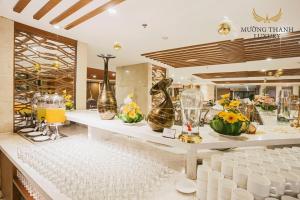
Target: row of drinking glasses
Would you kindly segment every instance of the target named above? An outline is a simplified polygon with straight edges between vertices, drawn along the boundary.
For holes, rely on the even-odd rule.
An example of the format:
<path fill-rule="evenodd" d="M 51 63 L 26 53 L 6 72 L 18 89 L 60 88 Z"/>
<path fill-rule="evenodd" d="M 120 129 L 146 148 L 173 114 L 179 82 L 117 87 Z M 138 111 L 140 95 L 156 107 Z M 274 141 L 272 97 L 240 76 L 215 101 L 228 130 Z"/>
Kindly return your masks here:
<path fill-rule="evenodd" d="M 197 194 L 198 199 L 204 200 L 225 199 L 223 200 L 238 199 L 233 194 L 237 193 L 241 195 L 248 196 L 248 198 L 244 197 L 245 200 L 252 199 L 261 200 L 271 196 L 273 198 L 281 198 L 286 195 L 297 196 L 300 192 L 300 148 L 295 147 L 291 148 L 258 150 L 250 150 L 243 152 L 226 153 L 222 155 L 218 154 L 211 157 L 210 161 L 206 161 L 203 166 L 198 167 L 197 182 L 198 189 Z"/>
<path fill-rule="evenodd" d="M 118 145 L 108 142 L 102 142 L 92 141 L 82 138 L 68 138 L 63 140 L 45 144 L 41 146 L 24 146 L 18 149 L 18 157 L 49 180 L 63 193 L 72 199 L 142 199 L 152 198 L 153 193 L 158 189 L 158 186 L 168 180 L 173 171 L 156 160 L 153 156 L 130 147 L 118 144 Z"/>
<path fill-rule="evenodd" d="M 17 169 L 17 177 L 20 181 L 21 183 L 25 188 L 31 197 L 36 200 L 44 200 L 45 198 L 41 195 L 37 189 L 35 189 L 28 179 L 20 172 Z"/>

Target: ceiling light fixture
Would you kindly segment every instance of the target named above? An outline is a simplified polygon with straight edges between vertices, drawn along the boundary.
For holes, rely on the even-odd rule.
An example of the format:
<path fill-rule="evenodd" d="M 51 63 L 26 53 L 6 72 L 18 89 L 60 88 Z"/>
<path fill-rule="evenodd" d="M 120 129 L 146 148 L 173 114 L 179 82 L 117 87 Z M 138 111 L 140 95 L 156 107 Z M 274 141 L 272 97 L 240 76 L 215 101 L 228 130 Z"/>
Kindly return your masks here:
<path fill-rule="evenodd" d="M 186 60 L 186 62 L 195 62 L 199 60 L 197 59 L 190 59 Z"/>
<path fill-rule="evenodd" d="M 261 69 L 261 72 L 266 72 L 266 69 Z"/>
<path fill-rule="evenodd" d="M 273 58 L 270 57 L 266 58 L 266 61 L 271 61 L 272 59 Z"/>
<path fill-rule="evenodd" d="M 218 32 L 220 35 L 228 35 L 230 33 L 231 29 L 231 25 L 229 23 L 225 22 L 224 22 L 220 24 L 219 23 Z"/>
<path fill-rule="evenodd" d="M 108 11 L 109 14 L 116 14 L 118 12 L 113 8 L 109 8 Z"/>
<path fill-rule="evenodd" d="M 116 50 L 120 50 L 122 47 L 120 43 L 119 42 L 115 42 L 113 46 L 114 49 Z"/>
<path fill-rule="evenodd" d="M 58 30 L 59 28 L 60 30 L 60 26 L 58 25 L 54 25 L 53 27 Z"/>

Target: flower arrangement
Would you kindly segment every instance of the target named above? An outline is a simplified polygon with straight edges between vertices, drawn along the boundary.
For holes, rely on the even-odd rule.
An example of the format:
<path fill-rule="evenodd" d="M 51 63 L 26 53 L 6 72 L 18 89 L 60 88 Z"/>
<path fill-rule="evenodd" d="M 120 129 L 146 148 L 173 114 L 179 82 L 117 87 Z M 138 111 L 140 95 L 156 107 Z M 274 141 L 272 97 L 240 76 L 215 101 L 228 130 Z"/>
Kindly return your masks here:
<path fill-rule="evenodd" d="M 128 95 L 128 96 L 124 101 L 125 104 L 121 107 L 120 113 L 118 115 L 119 119 L 126 123 L 137 123 L 143 120 L 143 116 L 140 107 L 132 100 L 133 96 L 134 95 Z"/>
<path fill-rule="evenodd" d="M 74 103 L 72 99 L 72 95 L 66 93 L 68 92 L 65 90 L 63 92 L 63 96 L 65 100 L 65 106 L 66 110 L 72 110 L 74 106 Z"/>
<path fill-rule="evenodd" d="M 255 101 L 255 105 L 266 111 L 273 111 L 277 109 L 277 108 L 274 98 L 268 96 L 256 95 L 254 101 Z"/>
<path fill-rule="evenodd" d="M 213 130 L 221 134 L 233 136 L 238 136 L 242 133 L 246 132 L 248 129 L 250 122 L 248 118 L 240 112 L 238 108 L 240 104 L 240 101 L 236 100 L 231 100 L 229 99 L 230 95 L 226 94 L 227 95 L 222 95 L 220 100 L 218 101 L 223 107 L 223 111 L 220 112 L 211 120 L 210 125 Z"/>

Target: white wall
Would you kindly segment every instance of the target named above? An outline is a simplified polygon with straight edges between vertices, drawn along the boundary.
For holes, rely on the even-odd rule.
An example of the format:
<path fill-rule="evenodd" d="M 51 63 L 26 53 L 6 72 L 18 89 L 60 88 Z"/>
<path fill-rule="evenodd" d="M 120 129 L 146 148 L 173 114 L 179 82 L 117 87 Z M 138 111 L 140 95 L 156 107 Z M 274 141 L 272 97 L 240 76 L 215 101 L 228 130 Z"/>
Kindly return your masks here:
<path fill-rule="evenodd" d="M 76 109 L 86 109 L 86 102 L 87 96 L 86 98 L 87 79 L 87 58 L 88 46 L 86 43 L 78 42 L 77 45 L 77 65 L 76 84 Z"/>
<path fill-rule="evenodd" d="M 14 85 L 13 81 L 14 65 L 13 67 L 14 61 L 13 62 L 14 56 L 14 21 L 1 17 L 0 18 L 0 133 L 7 132 L 13 132 L 13 97 Z"/>
<path fill-rule="evenodd" d="M 116 75 L 116 97 L 118 105 L 121 105 L 128 94 L 133 93 L 134 95 L 134 99 L 140 107 L 143 113 L 147 114 L 150 109 L 151 105 L 151 96 L 149 95 L 149 91 L 152 85 L 152 78 L 151 65 L 148 63 L 144 63 L 140 64 L 132 65 L 127 66 L 117 67 Z"/>
<path fill-rule="evenodd" d="M 202 92 L 204 99 L 204 101 L 213 100 L 215 97 L 215 85 L 211 84 L 201 84 L 200 87 L 200 91 Z"/>

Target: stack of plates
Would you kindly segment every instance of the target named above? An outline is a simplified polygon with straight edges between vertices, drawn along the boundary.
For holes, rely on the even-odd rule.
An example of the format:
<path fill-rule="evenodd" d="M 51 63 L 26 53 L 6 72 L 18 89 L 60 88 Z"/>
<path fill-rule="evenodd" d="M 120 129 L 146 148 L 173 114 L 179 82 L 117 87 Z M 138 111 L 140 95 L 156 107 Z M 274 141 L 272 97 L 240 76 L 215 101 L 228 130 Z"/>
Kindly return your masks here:
<path fill-rule="evenodd" d="M 24 128 L 20 130 L 19 131 L 19 132 L 24 133 L 33 132 L 34 130 L 34 128 Z"/>
<path fill-rule="evenodd" d="M 31 140 L 38 142 L 40 142 L 48 140 L 51 138 L 48 136 L 36 136 L 38 137 L 35 137 Z"/>

